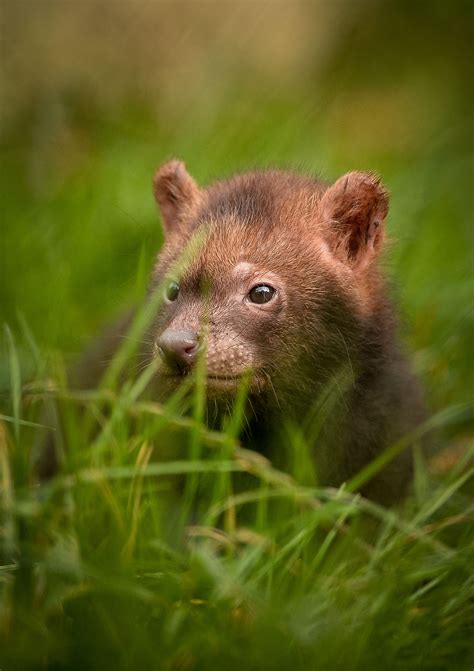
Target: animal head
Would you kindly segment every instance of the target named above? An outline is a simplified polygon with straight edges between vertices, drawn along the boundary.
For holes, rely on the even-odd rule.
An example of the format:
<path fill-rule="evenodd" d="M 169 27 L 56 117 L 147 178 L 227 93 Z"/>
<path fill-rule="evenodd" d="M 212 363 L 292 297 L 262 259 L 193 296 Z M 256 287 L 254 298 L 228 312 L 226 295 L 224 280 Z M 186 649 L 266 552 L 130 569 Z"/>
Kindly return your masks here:
<path fill-rule="evenodd" d="M 165 240 L 153 273 L 152 287 L 164 286 L 163 305 L 153 327 L 154 353 L 163 359 L 162 375 L 177 383 L 195 367 L 200 350 L 205 352 L 208 390 L 218 395 L 234 392 L 243 376 L 251 374 L 250 390 L 290 396 L 298 391 L 307 392 L 315 382 L 325 382 L 333 371 L 355 351 L 364 325 L 378 307 L 380 281 L 375 264 L 382 244 L 388 205 L 387 193 L 374 175 L 352 171 L 329 186 L 316 179 L 281 171 L 266 171 L 243 174 L 201 189 L 179 161 L 170 161 L 160 168 L 153 179 L 154 193 L 162 214 Z"/>

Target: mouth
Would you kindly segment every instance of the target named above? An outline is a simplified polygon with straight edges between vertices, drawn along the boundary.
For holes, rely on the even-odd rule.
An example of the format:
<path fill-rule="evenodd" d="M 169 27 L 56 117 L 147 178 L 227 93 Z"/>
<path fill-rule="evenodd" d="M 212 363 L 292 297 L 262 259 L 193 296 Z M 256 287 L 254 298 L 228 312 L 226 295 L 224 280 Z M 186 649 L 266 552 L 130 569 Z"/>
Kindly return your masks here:
<path fill-rule="evenodd" d="M 240 388 L 245 386 L 249 389 L 259 384 L 259 381 L 255 375 L 249 376 L 247 372 L 242 374 L 227 375 L 208 374 L 205 378 L 205 382 L 206 386 L 209 391 L 236 391 Z M 170 371 L 162 374 L 165 378 L 178 384 L 181 381 L 183 381 L 192 375 L 192 371 L 186 370 L 181 371 Z"/>
<path fill-rule="evenodd" d="M 208 388 L 215 389 L 219 389 L 236 390 L 242 386 L 246 385 L 250 388 L 251 384 L 251 379 L 244 375 L 208 375 L 206 379 Z"/>

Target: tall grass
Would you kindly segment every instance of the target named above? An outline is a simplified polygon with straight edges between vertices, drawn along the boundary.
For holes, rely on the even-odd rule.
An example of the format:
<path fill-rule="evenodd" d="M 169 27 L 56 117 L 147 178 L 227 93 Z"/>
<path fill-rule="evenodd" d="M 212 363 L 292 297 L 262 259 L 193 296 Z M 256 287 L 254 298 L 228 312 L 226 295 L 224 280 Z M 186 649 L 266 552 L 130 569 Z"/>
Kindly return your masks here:
<path fill-rule="evenodd" d="M 0 438 L 2 541 L 0 605 L 1 669 L 103 669 L 110 665 L 119 669 L 367 669 L 469 669 L 473 660 L 474 590 L 472 564 L 474 553 L 474 506 L 468 489 L 474 474 L 472 445 L 442 477 L 432 478 L 421 453 L 417 453 L 414 491 L 398 509 L 385 509 L 355 493 L 388 460 L 427 430 L 444 428 L 459 436 L 473 414 L 468 404 L 458 404 L 436 414 L 416 433 L 393 447 L 339 490 L 317 487 L 305 465 L 311 463 L 309 449 L 295 427 L 288 427 L 288 444 L 298 457 L 283 474 L 265 458 L 240 446 L 238 437 L 243 418 L 245 388 L 238 396 L 235 409 L 221 432 L 209 430 L 204 423 L 204 372 L 198 376 L 190 396 L 181 390 L 161 405 L 143 395 L 157 368 L 151 363 L 137 376 L 118 380 L 156 307 L 153 300 L 139 313 L 98 388 L 82 391 L 68 388 L 59 374 L 49 378 L 40 357 L 37 376 L 22 381 L 19 351 L 11 329 L 6 329 L 11 415 L 3 413 Z M 61 453 L 59 472 L 50 481 L 38 482 L 32 467 L 44 431 L 54 430 Z M 23 319 L 23 341 L 34 361 L 40 350 Z M 41 425 L 47 417 L 55 418 L 52 429 Z M 189 413 L 181 415 L 188 399 Z"/>
<path fill-rule="evenodd" d="M 3 154 L 4 211 L 1 320 L 5 323 L 0 375 L 0 671 L 31 669 L 296 670 L 370 669 L 471 670 L 474 665 L 474 553 L 472 369 L 472 229 L 466 118 L 457 98 L 458 78 L 412 77 L 411 64 L 396 87 L 398 96 L 378 85 L 364 88 L 365 67 L 344 68 L 344 59 L 332 73 L 316 104 L 308 74 L 298 90 L 263 93 L 240 80 L 217 107 L 200 104 L 196 112 L 153 116 L 135 106 L 106 115 L 54 98 L 62 114 L 50 115 L 46 96 L 41 117 L 21 118 Z M 102 384 L 83 391 L 68 385 L 66 371 L 106 322 L 129 304 L 142 304 L 149 272 L 162 237 L 151 193 L 151 177 L 158 164 L 173 155 L 184 159 L 200 183 L 256 165 L 294 166 L 332 179 L 353 168 L 379 171 L 392 194 L 385 262 L 401 308 L 404 335 L 427 394 L 431 416 L 423 430 L 436 428 L 436 456 L 417 455 L 413 492 L 401 506 L 388 510 L 357 495 L 358 487 L 407 443 L 397 445 L 339 490 L 318 487 L 300 426 L 286 426 L 289 461 L 286 472 L 238 443 L 243 403 L 219 433 L 203 422 L 203 377 L 189 396 L 183 389 L 162 405 L 145 394 L 152 367 L 132 376 L 134 350 L 149 317 L 143 312 L 108 368 Z M 53 426 L 60 452 L 59 472 L 51 481 L 38 483 L 31 466 L 48 426 Z M 328 405 L 322 403 L 311 426 L 316 436 Z M 370 43 L 370 77 L 381 76 Z M 374 127 L 373 104 L 388 125 Z M 432 115 L 430 108 L 445 95 L 449 101 Z"/>

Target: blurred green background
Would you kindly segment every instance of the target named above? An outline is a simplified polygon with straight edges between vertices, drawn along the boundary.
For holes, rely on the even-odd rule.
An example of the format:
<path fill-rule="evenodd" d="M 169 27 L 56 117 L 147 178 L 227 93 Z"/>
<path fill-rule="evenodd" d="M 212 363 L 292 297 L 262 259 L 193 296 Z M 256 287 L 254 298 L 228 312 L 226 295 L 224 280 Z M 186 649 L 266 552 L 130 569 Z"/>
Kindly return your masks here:
<path fill-rule="evenodd" d="M 465 405 L 473 392 L 472 110 L 470 84 L 474 20 L 472 0 L 364 0 L 159 2 L 155 0 L 0 0 L 1 150 L 0 321 L 10 325 L 0 343 L 0 665 L 2 670 L 164 669 L 170 671 L 229 669 L 369 670 L 378 668 L 433 671 L 473 668 L 472 477 L 468 440 L 474 434 Z M 209 446 L 199 421 L 180 433 L 175 404 L 145 408 L 138 400 L 141 381 L 122 385 L 119 395 L 62 393 L 61 370 L 84 350 L 106 323 L 143 297 L 151 265 L 163 238 L 150 187 L 156 166 L 171 157 L 180 157 L 201 184 L 252 167 L 278 166 L 317 173 L 331 180 L 354 168 L 379 172 L 392 195 L 385 264 L 399 306 L 404 336 L 427 391 L 432 412 L 447 435 L 435 440 L 445 449 L 431 462 L 429 476 L 417 451 L 413 494 L 401 509 L 386 510 L 348 492 L 313 488 L 305 444 L 296 426 L 287 435 L 295 460 L 285 475 L 234 443 L 238 421 Z M 51 483 L 36 484 L 29 459 L 41 437 L 42 407 L 51 405 L 64 449 L 62 470 Z M 239 467 L 250 477 L 242 493 L 238 481 Z M 53 380 L 52 393 L 44 393 L 46 375 Z"/>
<path fill-rule="evenodd" d="M 140 301 L 161 236 L 159 220 L 151 193 L 151 178 L 158 164 L 173 156 L 185 160 L 191 173 L 202 183 L 250 167 L 271 165 L 315 172 L 330 180 L 353 168 L 379 171 L 392 195 L 386 263 L 401 310 L 406 336 L 434 408 L 469 399 L 472 392 L 470 357 L 473 334 L 472 234 L 471 111 L 468 81 L 472 39 L 472 2 L 464 1 L 351 0 L 300 2 L 154 2 L 97 0 L 89 2 L 2 0 L 2 218 L 1 253 L 2 295 L 0 315 L 21 337 L 21 314 L 44 352 L 60 352 L 68 361 L 80 352 L 103 324 L 130 303 Z M 31 362 L 26 344 L 22 350 L 23 375 L 27 377 Z M 2 387 L 8 386 L 8 372 L 2 368 Z"/>

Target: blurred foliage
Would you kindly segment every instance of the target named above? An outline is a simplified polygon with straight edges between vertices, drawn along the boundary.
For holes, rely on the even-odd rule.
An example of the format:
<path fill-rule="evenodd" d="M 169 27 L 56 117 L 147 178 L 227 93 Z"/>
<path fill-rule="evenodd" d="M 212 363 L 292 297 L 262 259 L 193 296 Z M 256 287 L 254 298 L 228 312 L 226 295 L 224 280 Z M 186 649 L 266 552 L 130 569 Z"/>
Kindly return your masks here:
<path fill-rule="evenodd" d="M 201 182 L 253 166 L 278 165 L 318 172 L 328 179 L 355 168 L 380 171 L 393 196 L 389 229 L 393 242 L 387 257 L 420 369 L 427 376 L 437 405 L 468 396 L 470 388 L 466 363 L 472 339 L 472 246 L 470 164 L 470 102 L 468 84 L 472 10 L 471 2 L 418 2 L 369 0 L 330 2 L 89 2 L 85 3 L 4 1 L 2 169 L 4 212 L 1 319 L 15 325 L 20 310 L 41 344 L 74 354 L 83 349 L 85 340 L 126 303 L 140 298 L 161 236 L 149 185 L 156 166 L 171 155 L 182 158 Z"/>
<path fill-rule="evenodd" d="M 259 498 L 248 517 L 214 530 L 207 515 L 197 518 L 192 543 L 175 541 L 187 532 L 177 523 L 173 543 L 169 538 L 174 518 L 160 508 L 157 480 L 138 477 L 136 468 L 157 420 L 119 423 L 113 455 L 100 466 L 122 469 L 123 480 L 109 474 L 87 482 L 87 468 L 95 457 L 76 408 L 62 407 L 66 435 L 75 449 L 65 471 L 74 479 L 36 496 L 23 446 L 34 443 L 31 428 L 18 424 L 22 384 L 53 370 L 57 378 L 104 324 L 131 302 L 140 303 L 162 234 L 150 188 L 155 167 L 171 156 L 182 158 L 201 183 L 252 167 L 279 166 L 305 170 L 332 179 L 353 168 L 379 171 L 392 196 L 386 264 L 401 311 L 404 331 L 434 410 L 471 400 L 473 388 L 472 110 L 469 83 L 472 53 L 473 4 L 467 0 L 339 0 L 240 2 L 2 0 L 1 117 L 2 205 L 0 320 L 9 324 L 0 369 L 1 402 L 17 423 L 0 425 L 1 512 L 0 627 L 8 642 L 8 668 L 102 668 L 116 662 L 118 668 L 242 668 L 242 649 L 250 668 L 368 668 L 421 669 L 471 668 L 472 613 L 472 512 L 468 498 L 456 490 L 465 476 L 459 470 L 428 497 L 420 478 L 418 497 L 401 516 L 370 512 L 381 522 L 368 547 L 358 534 L 365 503 L 301 488 L 297 482 L 267 481 L 274 473 L 268 465 L 257 473 Z M 449 435 L 446 445 L 464 452 L 473 428 L 465 422 Z M 230 485 L 222 473 L 206 495 L 214 506 Z M 281 507 L 261 501 L 281 484 L 289 502 Z M 29 401 L 21 410 L 23 421 L 37 420 Z M 208 454 L 205 481 L 216 477 Z M 88 411 L 95 417 L 104 410 L 99 402 Z"/>

